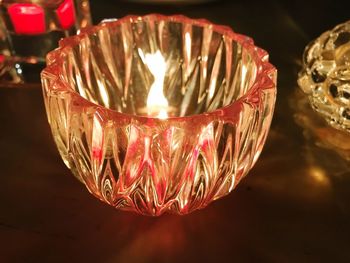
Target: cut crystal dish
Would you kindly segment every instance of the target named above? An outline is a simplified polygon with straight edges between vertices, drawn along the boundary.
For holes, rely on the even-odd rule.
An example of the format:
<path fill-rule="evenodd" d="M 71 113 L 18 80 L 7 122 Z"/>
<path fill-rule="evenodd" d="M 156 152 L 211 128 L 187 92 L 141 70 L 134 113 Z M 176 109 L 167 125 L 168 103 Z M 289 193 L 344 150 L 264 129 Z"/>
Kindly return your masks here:
<path fill-rule="evenodd" d="M 303 57 L 303 68 L 299 74 L 298 84 L 305 93 L 309 96 L 309 100 L 312 107 L 316 111 L 333 127 L 345 131 L 350 132 L 350 21 L 337 26 L 333 29 L 324 33 L 319 37 L 310 43 L 305 49 Z"/>
<path fill-rule="evenodd" d="M 182 16 L 165 16 L 152 14 L 145 16 L 128 16 L 122 19 L 105 21 L 98 25 L 82 30 L 79 35 L 61 40 L 58 48 L 47 55 L 47 66 L 41 74 L 45 104 L 48 118 L 56 144 L 65 163 L 94 196 L 116 208 L 133 211 L 147 215 L 159 215 L 165 212 L 184 214 L 206 206 L 212 201 L 228 194 L 248 172 L 257 160 L 262 150 L 272 119 L 276 96 L 276 70 L 268 61 L 267 52 L 255 46 L 251 38 L 235 33 L 228 27 L 216 25 L 202 19 L 192 19 Z"/>

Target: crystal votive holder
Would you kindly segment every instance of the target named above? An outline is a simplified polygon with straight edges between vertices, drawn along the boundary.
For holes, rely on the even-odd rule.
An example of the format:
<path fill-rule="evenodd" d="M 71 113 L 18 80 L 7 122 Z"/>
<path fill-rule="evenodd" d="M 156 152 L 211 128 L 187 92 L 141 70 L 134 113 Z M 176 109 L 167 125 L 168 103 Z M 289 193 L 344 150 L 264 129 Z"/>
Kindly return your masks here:
<path fill-rule="evenodd" d="M 0 0 L 0 54 L 4 57 L 4 62 L 0 64 L 13 64 L 19 78 L 26 82 L 30 82 L 28 73 L 34 73 L 38 82 L 40 82 L 40 71 L 44 68 L 46 54 L 58 46 L 58 42 L 61 38 L 76 34 L 82 28 L 91 24 L 91 20 L 88 0 Z M 2 80 L 2 75 L 0 75 L 0 80 Z"/>
<path fill-rule="evenodd" d="M 311 106 L 317 112 L 333 127 L 350 133 L 350 21 L 335 26 L 335 28 L 324 33 L 319 37 L 310 43 L 305 49 L 303 57 L 303 68 L 299 74 L 298 83 L 302 90 L 308 95 Z"/>
<path fill-rule="evenodd" d="M 255 46 L 251 38 L 235 33 L 228 27 L 215 25 L 205 20 L 197 20 L 179 16 L 146 15 L 148 16 L 130 16 L 114 21 L 107 21 L 82 31 L 79 35 L 61 40 L 58 49 L 49 53 L 46 67 L 42 73 L 43 90 L 48 119 L 59 151 L 65 163 L 94 196 L 114 207 L 147 215 L 159 215 L 165 212 L 184 214 L 204 207 L 212 201 L 228 194 L 248 172 L 257 160 L 263 147 L 272 118 L 276 95 L 276 70 L 268 61 L 267 52 Z"/>
<path fill-rule="evenodd" d="M 289 99 L 291 107 L 294 111 L 294 120 L 303 130 L 303 134 L 305 139 L 306 145 L 305 149 L 310 149 L 313 157 L 311 158 L 323 165 L 329 163 L 333 166 L 339 168 L 335 170 L 338 170 L 344 166 L 343 163 L 349 163 L 350 159 L 350 145 L 349 134 L 343 130 L 336 129 L 329 125 L 322 116 L 313 110 L 309 102 L 308 96 L 299 89 L 296 89 L 294 93 Z M 329 156 L 335 155 L 336 158 Z M 334 173 L 335 168 L 332 168 Z"/>

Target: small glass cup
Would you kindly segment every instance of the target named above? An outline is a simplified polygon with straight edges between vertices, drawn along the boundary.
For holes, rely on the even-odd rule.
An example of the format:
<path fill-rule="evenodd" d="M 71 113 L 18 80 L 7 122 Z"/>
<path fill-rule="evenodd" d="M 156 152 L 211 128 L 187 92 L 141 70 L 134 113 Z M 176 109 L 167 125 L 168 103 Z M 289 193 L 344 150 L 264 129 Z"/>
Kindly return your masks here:
<path fill-rule="evenodd" d="M 299 74 L 298 83 L 300 87 L 308 97 L 311 107 L 325 119 L 330 126 L 348 133 L 350 132 L 350 21 L 347 21 L 324 33 L 306 46 L 303 56 L 303 67 Z"/>
<path fill-rule="evenodd" d="M 36 81 L 40 80 L 39 73 L 45 65 L 45 57 L 47 53 L 57 47 L 59 39 L 76 34 L 78 30 L 91 24 L 91 21 L 88 0 L 0 0 L 0 52 L 3 58 L 2 67 L 13 65 L 19 78 L 23 81 Z"/>
<path fill-rule="evenodd" d="M 108 22 L 83 30 L 79 35 L 61 40 L 60 47 L 47 56 L 48 65 L 42 73 L 43 92 L 49 122 L 58 148 L 65 163 L 79 180 L 98 198 L 119 209 L 129 210 L 148 215 L 159 215 L 165 212 L 184 214 L 204 207 L 212 201 L 228 194 L 248 172 L 256 162 L 261 152 L 271 123 L 276 97 L 276 70 L 268 61 L 268 53 L 255 46 L 251 38 L 235 33 L 228 27 L 215 25 L 205 20 L 190 19 L 183 16 L 148 15 L 143 17 L 131 16 Z"/>

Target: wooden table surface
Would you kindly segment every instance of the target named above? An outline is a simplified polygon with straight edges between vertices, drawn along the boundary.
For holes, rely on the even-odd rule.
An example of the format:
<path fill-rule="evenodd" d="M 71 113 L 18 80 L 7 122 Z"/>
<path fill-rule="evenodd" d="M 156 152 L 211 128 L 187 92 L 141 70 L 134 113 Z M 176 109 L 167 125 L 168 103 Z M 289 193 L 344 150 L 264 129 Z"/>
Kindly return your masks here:
<path fill-rule="evenodd" d="M 270 52 L 272 62 L 279 69 L 278 90 L 278 100 L 273 124 L 264 150 L 259 160 L 250 173 L 230 195 L 213 203 L 204 209 L 185 216 L 164 215 L 158 218 L 144 217 L 132 213 L 117 211 L 93 197 L 71 174 L 60 158 L 52 139 L 45 115 L 40 87 L 0 87 L 0 262 L 220 262 L 350 262 L 350 183 L 349 162 L 344 160 L 336 149 L 325 149 L 315 145 L 316 141 L 309 134 L 319 130 L 297 125 L 295 120 L 307 115 L 297 106 L 301 96 L 296 93 L 296 81 L 302 50 L 307 43 L 324 31 L 350 18 L 345 7 L 325 1 L 319 1 L 286 3 L 275 1 L 221 1 L 201 5 L 171 6 L 143 5 L 117 1 L 91 1 L 92 12 L 95 23 L 106 17 L 121 17 L 127 14 L 163 13 L 167 14 L 180 13 L 193 17 L 204 17 L 216 23 L 230 25 L 237 32 L 252 36 L 257 44 Z M 336 137 L 331 130 L 327 130 L 327 138 Z M 348 142 L 345 138 L 339 144 Z"/>

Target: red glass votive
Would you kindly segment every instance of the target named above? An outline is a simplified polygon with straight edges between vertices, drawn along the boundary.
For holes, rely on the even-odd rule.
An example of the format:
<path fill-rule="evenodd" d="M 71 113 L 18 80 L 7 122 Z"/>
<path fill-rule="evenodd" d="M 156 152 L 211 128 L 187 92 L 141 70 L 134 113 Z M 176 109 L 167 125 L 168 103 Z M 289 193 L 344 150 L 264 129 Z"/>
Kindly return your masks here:
<path fill-rule="evenodd" d="M 42 7 L 35 4 L 27 3 L 19 4 L 13 4 L 8 7 L 8 12 L 14 28 L 15 33 L 18 34 L 35 35 L 44 33 L 46 29 L 45 22 L 45 16 L 44 11 Z"/>
<path fill-rule="evenodd" d="M 9 39 L 3 39 L 3 43 L 9 43 L 7 51 L 7 60 L 13 60 L 12 64 L 16 64 L 20 65 L 23 79 L 24 83 L 28 81 L 27 72 L 34 72 L 35 77 L 35 83 L 40 81 L 39 73 L 44 67 L 46 54 L 57 47 L 59 39 L 76 33 L 82 28 L 91 24 L 89 5 L 88 0 L 38 0 L 32 1 L 28 0 L 24 1 L 20 0 L 0 0 L 0 9 L 1 21 L 4 25 L 4 36 Z"/>
<path fill-rule="evenodd" d="M 72 27 L 75 23 L 75 15 L 74 4 L 73 0 L 64 0 L 64 2 L 58 7 L 57 11 L 57 15 L 60 23 L 63 29 L 68 29 Z"/>

